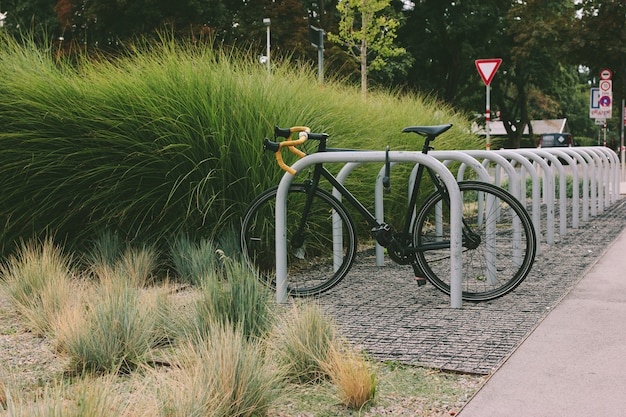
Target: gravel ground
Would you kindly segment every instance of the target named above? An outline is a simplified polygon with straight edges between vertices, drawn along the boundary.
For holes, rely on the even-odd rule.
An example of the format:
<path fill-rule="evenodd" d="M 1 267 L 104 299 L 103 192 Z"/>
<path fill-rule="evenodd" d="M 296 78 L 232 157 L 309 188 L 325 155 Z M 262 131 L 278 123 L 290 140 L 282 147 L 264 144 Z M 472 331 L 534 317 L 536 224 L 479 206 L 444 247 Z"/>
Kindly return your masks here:
<path fill-rule="evenodd" d="M 429 285 L 420 288 L 413 282 L 411 266 L 396 266 L 389 261 L 386 266 L 364 265 L 351 270 L 343 282 L 320 298 L 320 303 L 338 322 L 343 332 L 354 342 L 362 345 L 369 354 L 378 359 L 425 366 L 463 373 L 489 374 L 497 369 L 543 318 L 582 277 L 585 271 L 595 262 L 626 224 L 626 200 L 619 200 L 599 215 L 575 229 L 569 229 L 563 237 L 557 234 L 554 246 L 543 243 L 530 275 L 516 290 L 499 299 L 488 302 L 472 303 L 465 302 L 462 309 L 449 308 L 449 297 Z"/>
<path fill-rule="evenodd" d="M 52 347 L 47 339 L 37 337 L 25 330 L 17 314 L 3 294 L 0 294 L 0 382 L 9 382 L 14 383 L 21 387 L 42 387 L 47 381 L 52 381 L 61 375 L 64 370 L 65 362 L 54 353 Z"/>

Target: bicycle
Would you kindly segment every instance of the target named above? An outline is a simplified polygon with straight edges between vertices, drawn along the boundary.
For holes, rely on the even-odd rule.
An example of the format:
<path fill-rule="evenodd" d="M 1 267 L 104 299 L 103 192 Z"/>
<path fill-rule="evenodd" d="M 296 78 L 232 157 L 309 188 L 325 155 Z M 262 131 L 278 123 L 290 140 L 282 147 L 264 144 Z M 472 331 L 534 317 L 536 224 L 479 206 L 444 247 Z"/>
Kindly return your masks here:
<path fill-rule="evenodd" d="M 388 256 L 399 265 L 412 265 L 416 281 L 421 286 L 428 281 L 446 294 L 450 294 L 450 245 L 449 198 L 447 189 L 440 178 L 430 169 L 420 164 L 417 169 L 417 176 L 411 191 L 403 228 L 397 232 L 386 223 L 377 221 L 375 217 L 323 164 L 314 164 L 312 176 L 302 183 L 290 185 L 287 196 L 287 261 L 288 293 L 294 296 L 308 296 L 321 294 L 337 285 L 348 273 L 359 250 L 355 224 L 346 205 L 320 186 L 321 178 L 326 179 L 363 218 L 369 225 L 373 239 L 387 249 Z M 536 237 L 530 216 L 520 202 L 506 190 L 489 183 L 476 181 L 460 181 L 458 185 L 463 198 L 462 241 L 462 299 L 469 301 L 487 301 L 503 296 L 517 287 L 529 275 L 536 253 Z M 266 281 L 274 288 L 275 240 L 275 213 L 277 186 L 263 192 L 250 203 L 242 219 L 241 244 L 244 255 L 251 266 L 258 269 Z M 311 133 L 308 127 L 274 128 L 274 141 L 264 138 L 264 150 L 273 152 L 280 167 L 287 172 L 296 173 L 282 160 L 281 151 L 286 147 L 300 157 L 307 155 L 296 147 L 308 140 L 318 141 L 317 152 L 347 151 L 343 149 L 327 147 L 328 134 Z M 413 126 L 402 129 L 403 133 L 416 133 L 425 138 L 421 153 L 428 154 L 434 139 L 451 128 L 451 124 L 434 126 Z M 433 182 L 435 191 L 417 206 L 417 199 L 425 171 Z M 389 187 L 390 163 L 387 156 L 383 181 L 385 188 Z M 295 132 L 300 136 L 297 140 L 291 138 Z M 276 143 L 277 138 L 287 139 Z"/>

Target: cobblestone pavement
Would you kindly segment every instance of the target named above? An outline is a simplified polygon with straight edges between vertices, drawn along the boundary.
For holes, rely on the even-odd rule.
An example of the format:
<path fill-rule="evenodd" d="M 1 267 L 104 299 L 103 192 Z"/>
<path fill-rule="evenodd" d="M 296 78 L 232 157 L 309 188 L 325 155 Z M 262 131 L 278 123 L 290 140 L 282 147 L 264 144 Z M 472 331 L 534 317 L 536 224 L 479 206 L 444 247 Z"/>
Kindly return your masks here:
<path fill-rule="evenodd" d="M 344 335 L 361 346 L 375 359 L 427 366 L 463 373 L 489 374 L 498 367 L 581 278 L 586 270 L 595 262 L 626 224 L 626 200 L 620 200 L 575 230 L 570 228 L 565 236 L 557 236 L 557 243 L 550 246 L 544 243 L 529 276 L 516 290 L 496 300 L 479 303 L 464 302 L 462 310 L 449 308 L 449 297 L 430 285 L 419 287 L 414 283 L 411 266 L 399 266 L 386 259 L 386 267 L 377 267 L 373 264 L 353 267 L 343 282 L 319 298 L 320 304 L 338 323 Z"/>

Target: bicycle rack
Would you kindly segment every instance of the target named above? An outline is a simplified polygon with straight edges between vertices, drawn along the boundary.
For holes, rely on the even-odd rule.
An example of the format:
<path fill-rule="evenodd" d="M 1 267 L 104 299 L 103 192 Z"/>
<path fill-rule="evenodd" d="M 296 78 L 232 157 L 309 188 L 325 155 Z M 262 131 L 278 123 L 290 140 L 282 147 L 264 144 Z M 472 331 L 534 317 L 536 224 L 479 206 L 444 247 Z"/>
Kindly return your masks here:
<path fill-rule="evenodd" d="M 446 162 L 453 160 L 460 161 L 470 166 L 479 176 L 482 181 L 488 182 L 490 178 L 486 169 L 475 159 L 460 151 L 431 151 L 428 155 L 442 162 L 446 166 Z M 376 179 L 375 192 L 375 215 L 378 221 L 383 222 L 384 218 L 383 191 L 382 179 L 384 175 L 384 171 L 385 167 L 382 167 Z M 375 248 L 376 266 L 384 266 L 384 248 L 377 243 Z M 408 193 L 410 194 L 416 178 L 418 164 L 412 170 L 409 181 Z"/>
<path fill-rule="evenodd" d="M 619 160 L 616 154 L 608 148 L 598 147 L 577 147 L 570 148 L 511 149 L 494 151 L 510 159 L 524 164 L 520 173 L 521 180 L 525 182 L 525 171 L 529 169 L 527 165 L 521 158 L 531 160 L 536 167 L 541 167 L 541 174 L 543 178 L 543 200 L 546 205 L 547 216 L 546 229 L 546 241 L 550 244 L 554 244 L 554 171 L 558 172 L 560 178 L 559 191 L 559 216 L 560 224 L 559 233 L 564 236 L 567 232 L 567 209 L 566 182 L 567 174 L 560 157 L 572 168 L 573 189 L 572 202 L 572 228 L 579 228 L 580 206 L 580 195 L 579 188 L 582 180 L 582 221 L 589 221 L 589 210 L 594 217 L 619 198 Z M 533 176 L 533 193 L 532 202 L 533 222 L 535 222 L 539 198 L 536 190 L 542 185 Z M 549 161 L 551 165 L 546 169 L 545 159 Z M 582 178 L 579 172 L 582 166 Z"/>
<path fill-rule="evenodd" d="M 572 147 L 566 148 L 548 148 L 502 149 L 495 151 L 476 150 L 432 151 L 425 157 L 419 152 L 389 152 L 392 166 L 400 162 L 424 163 L 440 175 L 448 187 L 452 176 L 446 167 L 453 161 L 462 162 L 456 175 L 459 181 L 463 179 L 465 170 L 469 167 L 477 173 L 479 180 L 491 182 L 500 186 L 502 169 L 509 179 L 508 190 L 526 206 L 526 177 L 530 176 L 532 185 L 531 194 L 531 217 L 537 236 L 537 254 L 540 254 L 541 222 L 541 201 L 546 205 L 545 242 L 551 245 L 555 243 L 555 175 L 559 174 L 559 234 L 563 236 L 567 233 L 568 211 L 566 189 L 568 175 L 562 161 L 570 167 L 573 184 L 571 202 L 571 226 L 575 229 L 579 228 L 581 219 L 584 223 L 620 198 L 620 162 L 616 153 L 605 147 Z M 368 162 L 384 162 L 384 152 L 370 151 L 350 151 L 339 154 L 330 153 L 309 155 L 293 165 L 296 170 L 320 162 L 345 162 L 337 177 L 342 184 L 355 167 Z M 277 301 L 284 302 L 286 295 L 286 276 L 286 263 L 279 268 L 279 210 L 286 209 L 278 203 L 277 212 Z M 451 265 L 451 305 L 455 309 L 461 307 L 460 288 L 461 272 L 452 270 L 461 266 L 460 251 Z M 376 179 L 375 194 L 375 215 L 380 222 L 384 220 L 382 167 Z M 384 265 L 383 247 L 376 246 L 376 265 Z M 489 162 L 495 163 L 494 178 L 490 176 L 486 168 Z M 291 175 L 285 175 L 282 180 L 290 182 Z M 341 199 L 341 195 L 333 189 L 334 196 Z M 414 181 L 414 172 L 408 186 Z"/>
<path fill-rule="evenodd" d="M 528 158 L 541 167 L 543 175 L 543 199 L 546 205 L 546 242 L 552 246 L 555 242 L 554 238 L 555 220 L 554 198 L 555 190 L 555 176 L 553 171 L 545 160 L 545 155 L 550 155 L 546 153 L 542 156 L 538 150 L 517 149 L 516 152 L 521 155 Z M 551 155 L 550 154 L 551 162 L 554 163 L 559 164 L 558 159 Z"/>
<path fill-rule="evenodd" d="M 604 204 L 607 206 L 611 204 L 619 199 L 619 190 L 620 162 L 616 153 L 608 148 L 604 147 L 584 147 L 580 149 L 595 153 L 602 160 L 603 178 L 603 188 Z"/>
<path fill-rule="evenodd" d="M 462 308 L 462 292 L 461 287 L 462 275 L 461 262 L 462 234 L 461 230 L 462 206 L 460 192 L 456 181 L 448 169 L 440 162 L 431 156 L 416 152 L 409 152 L 393 151 L 388 153 L 390 162 L 409 162 L 422 164 L 432 169 L 440 176 L 450 193 L 450 224 L 451 242 L 450 253 L 451 257 L 450 286 L 450 303 L 452 308 Z M 289 187 L 295 176 L 285 172 L 279 184 L 276 197 L 276 283 L 276 301 L 281 304 L 287 301 L 287 284 L 286 215 L 287 195 Z M 335 153 L 319 153 L 308 155 L 294 163 L 292 167 L 298 172 L 307 167 L 319 163 L 348 163 L 385 162 L 387 152 L 379 151 L 348 151 Z M 342 175 L 347 175 L 352 168 Z"/>
<path fill-rule="evenodd" d="M 570 167 L 576 167 L 571 170 L 572 172 L 573 184 L 579 185 L 579 171 L 576 166 L 575 156 L 582 159 L 584 170 L 584 179 L 588 178 L 586 171 L 587 166 L 580 154 L 567 152 L 558 148 L 545 148 L 543 151 L 554 155 L 565 160 Z M 572 186 L 572 227 L 576 230 L 579 226 L 579 220 L 580 192 L 578 186 Z M 563 172 L 561 172 L 562 165 L 560 163 L 560 194 L 559 199 L 565 203 L 567 199 L 566 188 L 567 175 Z M 566 230 L 562 228 L 559 232 L 565 236 Z M 588 196 L 584 195 L 584 199 L 588 202 Z M 583 215 L 585 221 L 587 220 Z M 566 213 L 564 213 L 566 218 Z"/>
<path fill-rule="evenodd" d="M 441 160 L 446 167 L 453 160 L 460 160 L 454 155 L 461 154 L 469 155 L 486 165 L 490 161 L 496 164 L 494 178 L 489 180 L 500 186 L 500 170 L 504 170 L 509 178 L 509 191 L 525 205 L 526 176 L 530 176 L 532 181 L 531 208 L 530 212 L 538 239 L 537 254 L 540 250 L 541 229 L 541 201 L 546 204 L 545 243 L 555 244 L 555 170 L 559 177 L 559 233 L 565 236 L 567 232 L 568 212 L 566 191 L 567 181 L 567 173 L 559 157 L 572 167 L 573 193 L 571 201 L 571 224 L 574 229 L 579 228 L 581 218 L 583 222 L 589 221 L 589 216 L 595 216 L 611 203 L 619 199 L 619 159 L 615 153 L 608 148 L 596 147 L 577 147 L 575 148 L 503 149 L 496 151 L 472 150 L 446 151 L 433 151 L 428 154 Z M 377 184 L 375 192 L 376 215 L 379 220 L 383 220 L 382 184 Z M 457 180 L 462 180 L 465 171 L 468 166 L 466 162 L 462 162 L 457 175 Z M 383 250 L 379 246 L 376 253 L 378 265 L 383 265 Z M 354 167 L 345 166 L 340 173 L 343 181 Z M 449 160 L 436 156 L 438 152 L 448 152 Z M 480 180 L 487 180 L 480 173 Z M 579 189 L 582 181 L 582 197 Z M 377 181 L 381 181 L 381 173 Z"/>

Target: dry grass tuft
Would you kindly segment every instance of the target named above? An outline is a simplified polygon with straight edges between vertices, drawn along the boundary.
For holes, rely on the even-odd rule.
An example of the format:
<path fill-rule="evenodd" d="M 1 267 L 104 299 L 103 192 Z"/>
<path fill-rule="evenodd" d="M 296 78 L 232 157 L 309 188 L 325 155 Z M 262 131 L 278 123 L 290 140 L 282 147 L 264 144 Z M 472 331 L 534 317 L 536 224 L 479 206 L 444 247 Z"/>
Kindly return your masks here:
<path fill-rule="evenodd" d="M 111 375 L 103 378 L 89 378 L 77 381 L 73 384 L 69 385 L 58 382 L 54 385 L 46 388 L 36 402 L 29 401 L 19 395 L 15 398 L 9 396 L 6 407 L 9 416 L 50 417 L 104 417 L 125 415 L 125 411 L 128 406 L 122 402 L 117 394 L 115 385 L 116 381 Z"/>
<path fill-rule="evenodd" d="M 335 386 L 340 400 L 346 406 L 352 409 L 361 409 L 366 406 L 372 404 L 375 398 L 377 386 L 377 379 L 372 367 L 366 359 L 350 345 L 346 342 L 341 343 L 337 342 L 331 346 L 326 361 L 322 364 L 322 368 L 326 373 Z"/>
<path fill-rule="evenodd" d="M 192 340 L 175 356 L 180 364 L 164 377 L 161 385 L 162 399 L 159 415 L 163 417 L 184 417 L 188 416 L 221 417 L 265 416 L 271 404 L 277 398 L 281 388 L 280 376 L 270 362 L 266 360 L 261 342 L 250 340 L 243 331 L 232 326 L 215 322 L 203 344 Z"/>
<path fill-rule="evenodd" d="M 51 238 L 42 242 L 32 241 L 28 243 L 24 243 L 16 254 L 9 257 L 6 263 L 0 266 L 0 282 L 2 282 L 2 289 L 11 303 L 15 307 L 19 314 L 25 318 L 28 329 L 39 336 L 45 336 L 50 334 L 52 324 L 63 309 L 67 306 L 74 295 L 76 285 L 71 268 L 71 259 L 63 254 L 60 248 L 54 245 Z"/>
<path fill-rule="evenodd" d="M 163 343 L 164 331 L 162 327 L 163 319 L 169 311 L 168 304 L 162 294 L 156 291 L 144 292 L 126 285 L 95 285 L 81 303 L 76 303 L 66 310 L 55 325 L 55 333 L 59 349 L 69 357 L 71 370 L 80 373 L 128 373 L 149 361 L 155 347 Z"/>
<path fill-rule="evenodd" d="M 326 360 L 331 347 L 335 340 L 337 331 L 332 320 L 323 314 L 320 307 L 312 303 L 307 303 L 299 306 L 294 304 L 293 308 L 283 314 L 279 317 L 270 337 L 272 355 L 288 381 L 301 383 L 314 382 L 326 378 L 322 365 Z"/>
<path fill-rule="evenodd" d="M 0 379 L 0 408 L 6 408 L 7 404 L 7 391 L 6 384 L 4 380 Z"/>

